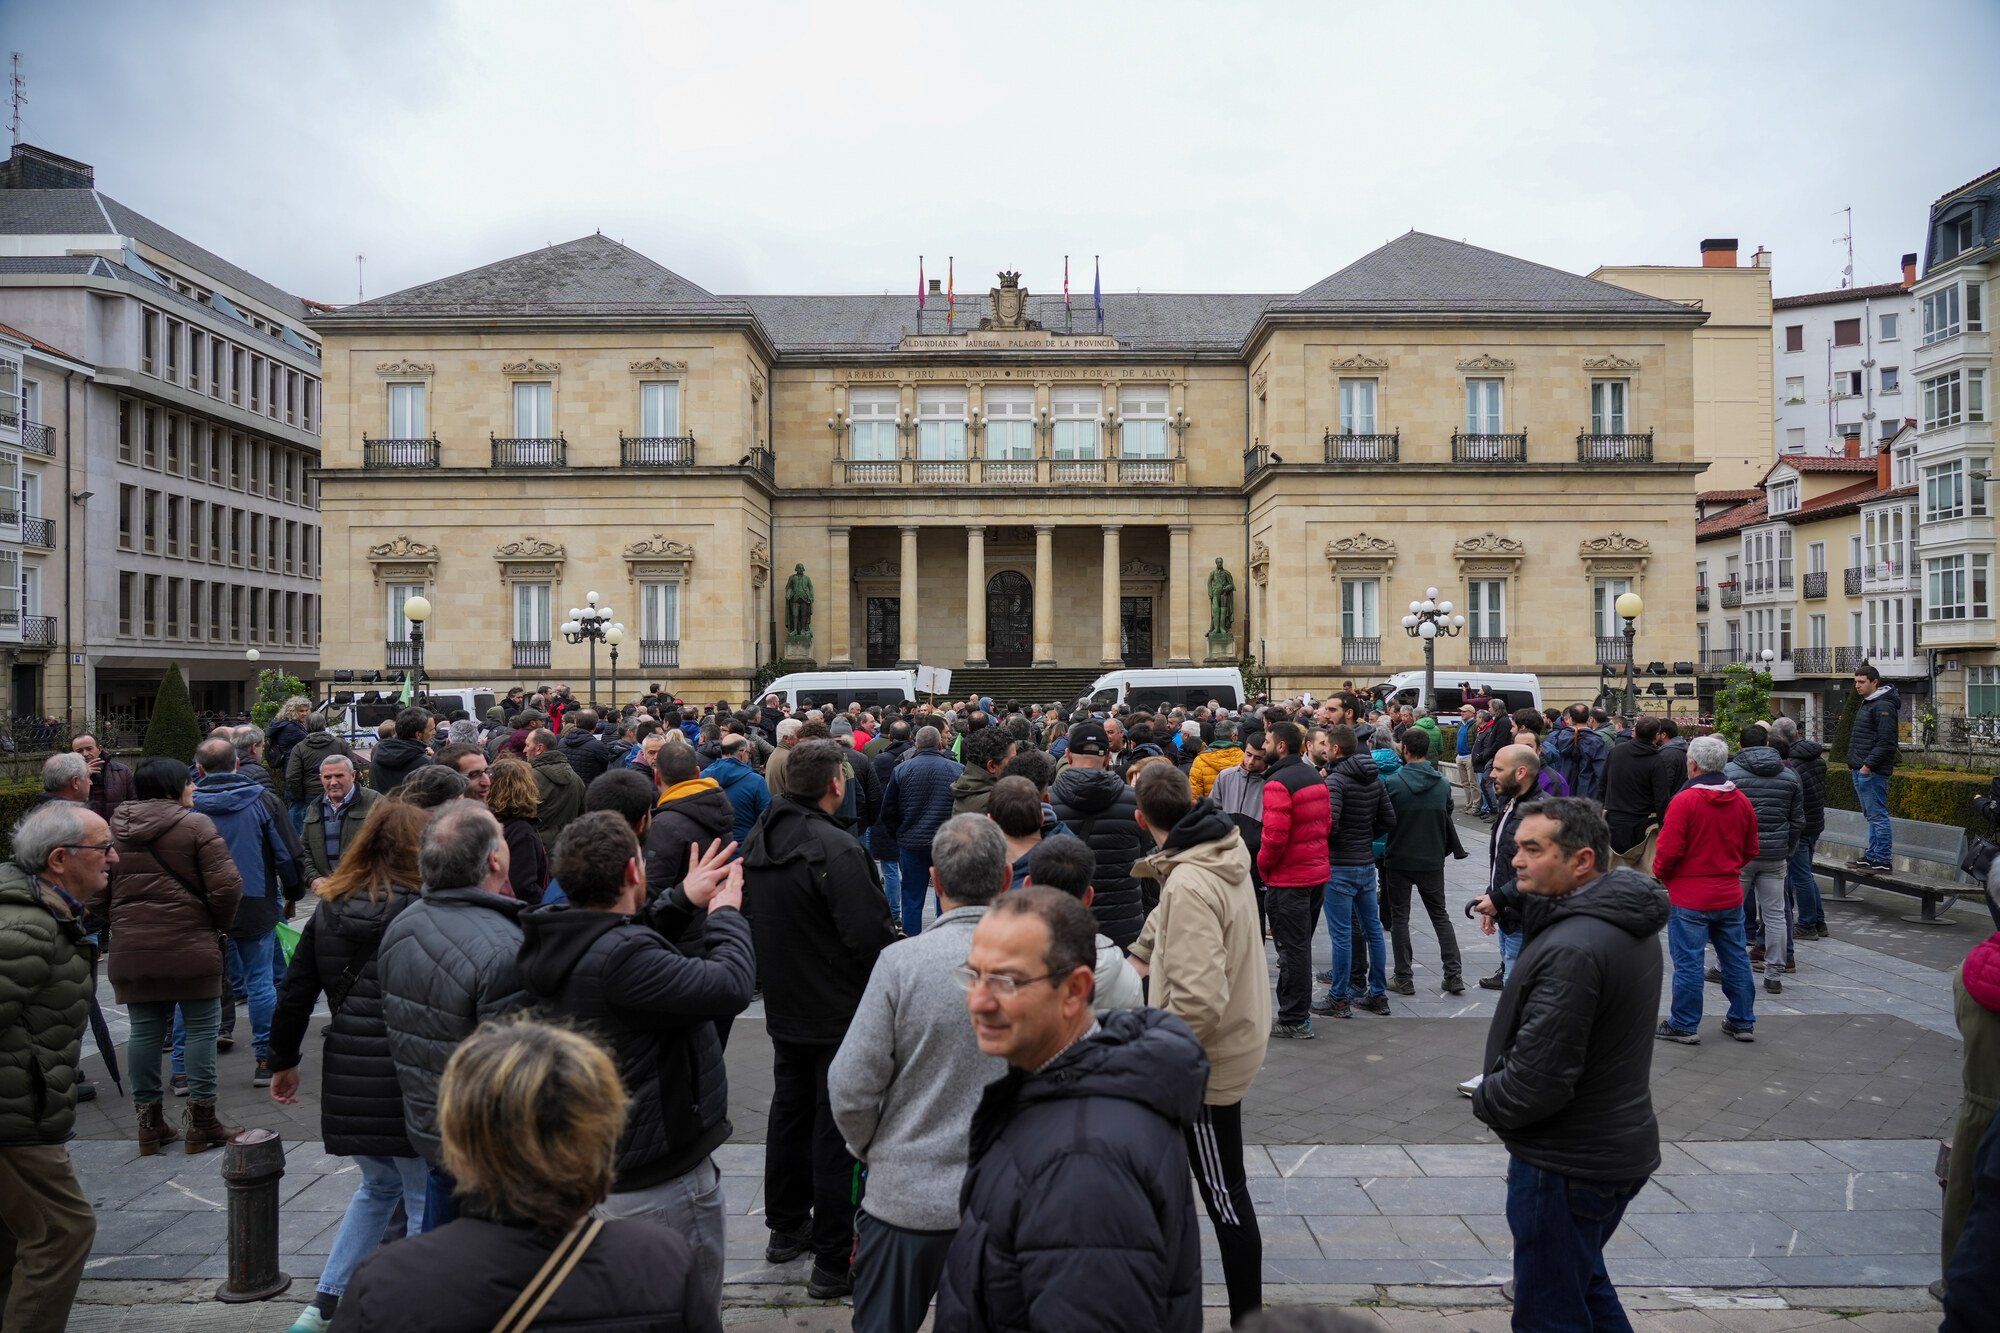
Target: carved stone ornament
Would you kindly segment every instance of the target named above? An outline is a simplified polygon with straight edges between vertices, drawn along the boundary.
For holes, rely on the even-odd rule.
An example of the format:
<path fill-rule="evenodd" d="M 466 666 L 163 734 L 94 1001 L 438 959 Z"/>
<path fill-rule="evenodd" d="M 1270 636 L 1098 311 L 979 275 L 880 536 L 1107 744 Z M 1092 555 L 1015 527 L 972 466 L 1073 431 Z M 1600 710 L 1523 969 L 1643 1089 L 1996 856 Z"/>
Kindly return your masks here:
<path fill-rule="evenodd" d="M 399 536 L 389 542 L 370 547 L 368 551 L 368 559 L 372 561 L 397 560 L 415 560 L 436 561 L 439 557 L 441 549 L 437 546 L 418 542 L 407 536 Z"/>
<path fill-rule="evenodd" d="M 647 360 L 630 362 L 630 371 L 635 374 L 647 375 L 654 374 L 676 374 L 687 373 L 688 363 L 683 360 L 671 360 L 657 357 Z"/>
<path fill-rule="evenodd" d="M 495 558 L 500 561 L 531 560 L 562 560 L 567 557 L 564 546 L 533 536 L 525 536 L 514 541 L 503 544 L 496 550 Z"/>
<path fill-rule="evenodd" d="M 1652 554 L 1650 543 L 1624 534 L 1620 531 L 1614 531 L 1604 536 L 1587 539 L 1580 543 L 1580 554 L 1583 559 L 1648 557 Z"/>
<path fill-rule="evenodd" d="M 1267 583 L 1271 554 L 1266 542 L 1257 539 L 1252 545 L 1249 563 L 1253 579 L 1261 585 Z"/>
<path fill-rule="evenodd" d="M 1260 368 L 1252 376 L 1253 391 L 1260 396 L 1265 392 L 1268 376 L 1267 369 Z"/>
<path fill-rule="evenodd" d="M 1525 555 L 1525 547 L 1521 541 L 1488 531 L 1480 535 L 1463 539 L 1454 547 L 1454 554 L 1460 558 L 1510 558 L 1519 559 Z"/>
<path fill-rule="evenodd" d="M 1603 356 L 1587 358 L 1583 361 L 1583 368 L 1588 371 L 1637 371 L 1640 367 L 1640 363 L 1614 353 Z"/>
<path fill-rule="evenodd" d="M 999 286 L 989 290 L 992 315 L 981 319 L 979 326 L 982 331 L 1022 331 L 1040 329 L 1039 322 L 1026 318 L 1026 302 L 1029 292 L 1019 284 L 1020 274 L 1015 271 L 1003 271 L 998 274 Z"/>
<path fill-rule="evenodd" d="M 418 542 L 407 536 L 399 536 L 388 542 L 369 547 L 367 555 L 376 585 L 394 582 L 430 585 L 435 582 L 440 550 L 438 546 Z"/>
<path fill-rule="evenodd" d="M 1143 579 L 1165 579 L 1167 571 L 1164 566 L 1137 559 L 1125 561 L 1121 568 L 1121 575 L 1126 578 Z"/>
<path fill-rule="evenodd" d="M 1398 551 L 1394 540 L 1361 532 L 1352 535 L 1328 541 L 1325 550 L 1326 557 L 1332 561 L 1347 557 L 1381 558 L 1394 558 Z"/>
<path fill-rule="evenodd" d="M 1330 369 L 1337 371 L 1377 371 L 1387 369 L 1390 363 L 1386 360 L 1362 354 L 1356 354 L 1333 360 L 1330 364 Z"/>
<path fill-rule="evenodd" d="M 399 378 L 428 377 L 435 375 L 435 363 L 419 363 L 409 359 L 377 364 L 376 373 L 381 376 Z"/>
<path fill-rule="evenodd" d="M 554 375 L 560 373 L 560 363 L 547 362 L 536 359 L 529 359 L 523 361 L 503 364 L 503 373 L 512 376 L 533 376 Z"/>
<path fill-rule="evenodd" d="M 768 580 L 770 569 L 770 553 L 767 543 L 760 539 L 753 544 L 749 558 L 754 589 L 761 589 Z"/>
<path fill-rule="evenodd" d="M 870 579 L 891 579 L 900 577 L 900 566 L 898 562 L 883 558 L 854 569 L 852 576 L 855 580 Z"/>
<path fill-rule="evenodd" d="M 1512 360 L 1495 357 L 1490 354 L 1481 354 L 1480 356 L 1458 361 L 1457 368 L 1462 371 L 1483 372 L 1498 371 L 1512 371 L 1517 364 Z"/>
<path fill-rule="evenodd" d="M 694 558 L 695 552 L 691 545 L 671 539 L 662 534 L 655 533 L 650 537 L 629 544 L 623 553 L 627 559 L 673 559 L 690 560 Z"/>
<path fill-rule="evenodd" d="M 762 400 L 765 395 L 767 386 L 764 376 L 754 371 L 750 374 L 750 386 L 753 399 Z"/>

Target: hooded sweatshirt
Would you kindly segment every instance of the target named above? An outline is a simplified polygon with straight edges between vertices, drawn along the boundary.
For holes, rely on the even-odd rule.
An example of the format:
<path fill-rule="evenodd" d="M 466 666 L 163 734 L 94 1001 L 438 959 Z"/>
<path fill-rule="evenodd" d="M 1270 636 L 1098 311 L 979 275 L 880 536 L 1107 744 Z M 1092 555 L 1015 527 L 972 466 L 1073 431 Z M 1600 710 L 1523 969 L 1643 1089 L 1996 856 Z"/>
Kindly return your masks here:
<path fill-rule="evenodd" d="M 982 766 L 967 763 L 962 773 L 951 785 L 953 816 L 968 813 L 986 813 L 993 789 L 998 780 L 997 776 Z"/>
<path fill-rule="evenodd" d="M 1383 863 L 1390 868 L 1405 871 L 1437 871 L 1447 858 L 1452 805 L 1451 784 L 1428 762 L 1408 763 L 1383 782 L 1397 821 L 1386 837 Z"/>
<path fill-rule="evenodd" d="M 1240 1103 L 1263 1063 L 1272 1019 L 1271 985 L 1251 878 L 1251 864 L 1239 831 L 1212 799 L 1203 798 L 1173 827 L 1159 850 L 1135 866 L 1135 871 L 1163 878 L 1158 907 L 1150 914 L 1132 953 L 1150 966 L 1150 1004 L 1178 1016 L 1200 1041 L 1211 1065 L 1203 1101 L 1210 1106 Z"/>
<path fill-rule="evenodd" d="M 764 779 L 749 766 L 738 759 L 723 757 L 709 764 L 703 771 L 703 776 L 713 780 L 727 798 L 732 808 L 731 840 L 741 843 L 747 838 L 750 829 L 771 803 L 771 793 Z"/>
<path fill-rule="evenodd" d="M 207 816 L 227 845 L 241 881 L 243 896 L 229 931 L 233 938 L 250 941 L 270 932 L 278 920 L 280 892 L 299 883 L 301 850 L 288 818 L 274 816 L 271 807 L 276 802 L 261 784 L 236 772 L 203 775 L 196 784 L 193 809 Z"/>
<path fill-rule="evenodd" d="M 1673 906 L 1700 911 L 1724 910 L 1740 906 L 1743 898 L 1740 877 L 1741 866 L 1758 856 L 1758 828 L 1756 815 L 1747 797 L 1723 774 L 1703 774 L 1693 779 L 1670 801 L 1656 847 L 1654 875 L 1666 886 Z"/>
<path fill-rule="evenodd" d="M 379 741 L 370 753 L 368 786 L 379 792 L 386 793 L 406 780 L 414 770 L 431 762 L 430 754 L 421 742 L 398 736 Z"/>

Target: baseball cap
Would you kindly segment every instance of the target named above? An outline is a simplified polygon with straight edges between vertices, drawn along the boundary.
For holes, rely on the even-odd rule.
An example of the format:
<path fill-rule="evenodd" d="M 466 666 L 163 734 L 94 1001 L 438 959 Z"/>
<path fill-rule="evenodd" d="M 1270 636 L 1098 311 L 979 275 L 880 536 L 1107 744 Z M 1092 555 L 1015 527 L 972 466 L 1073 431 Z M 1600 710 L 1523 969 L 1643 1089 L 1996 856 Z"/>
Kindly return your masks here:
<path fill-rule="evenodd" d="M 1068 751 L 1075 754 L 1107 755 L 1109 751 L 1108 733 L 1102 724 L 1094 719 L 1072 725 L 1068 733 Z"/>

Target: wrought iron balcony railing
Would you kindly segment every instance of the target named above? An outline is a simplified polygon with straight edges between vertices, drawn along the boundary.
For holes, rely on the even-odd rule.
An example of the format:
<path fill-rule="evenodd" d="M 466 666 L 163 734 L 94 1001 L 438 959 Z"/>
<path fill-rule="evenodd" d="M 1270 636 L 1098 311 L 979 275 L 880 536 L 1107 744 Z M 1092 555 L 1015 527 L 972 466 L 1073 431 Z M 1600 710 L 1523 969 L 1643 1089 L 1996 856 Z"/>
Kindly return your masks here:
<path fill-rule="evenodd" d="M 696 464 L 696 440 L 692 435 L 668 437 L 621 436 L 621 465 L 628 468 L 690 467 Z"/>
<path fill-rule="evenodd" d="M 45 517 L 24 515 L 21 519 L 22 540 L 25 544 L 53 550 L 55 544 L 53 520 Z"/>
<path fill-rule="evenodd" d="M 1829 648 L 1794 648 L 1790 654 L 1790 659 L 1797 673 L 1804 675 L 1826 674 L 1831 671 L 1833 662 L 1833 651 Z"/>
<path fill-rule="evenodd" d="M 1742 588 L 1736 581 L 1725 581 L 1719 585 L 1721 606 L 1726 609 L 1740 607 L 1742 602 Z"/>
<path fill-rule="evenodd" d="M 641 666 L 653 668 L 675 668 L 679 667 L 680 643 L 679 639 L 642 639 L 641 644 Z"/>
<path fill-rule="evenodd" d="M 1577 454 L 1579 462 L 1651 462 L 1653 450 L 1653 432 L 1598 434 L 1582 432 L 1577 435 Z"/>
<path fill-rule="evenodd" d="M 1706 612 L 1710 606 L 1710 596 L 1709 589 L 1705 586 L 1697 586 L 1696 591 L 1696 608 L 1698 612 Z"/>
<path fill-rule="evenodd" d="M 435 437 L 416 439 L 391 439 L 363 438 L 363 469 L 368 470 L 415 469 L 437 469 L 440 465 L 441 442 Z"/>
<path fill-rule="evenodd" d="M 551 645 L 549 640 L 517 640 L 512 640 L 512 666 L 517 669 L 547 669 L 550 664 Z"/>
<path fill-rule="evenodd" d="M 566 437 L 560 434 L 555 437 L 491 437 L 491 466 L 497 469 L 526 469 L 562 467 L 567 465 Z"/>
<path fill-rule="evenodd" d="M 1508 640 L 1506 636 L 1474 638 L 1469 641 L 1470 659 L 1471 664 L 1477 666 L 1497 666 L 1506 664 Z"/>
<path fill-rule="evenodd" d="M 1381 660 L 1381 639 L 1377 637 L 1342 637 L 1342 665 L 1379 665 Z"/>
<path fill-rule="evenodd" d="M 1453 461 L 1464 463 L 1524 463 L 1527 459 L 1528 432 L 1492 434 L 1454 431 L 1451 440 Z"/>
<path fill-rule="evenodd" d="M 1339 433 L 1328 431 L 1324 438 L 1324 461 L 1330 464 L 1345 463 L 1393 463 L 1399 460 L 1400 431 L 1385 433 Z"/>
<path fill-rule="evenodd" d="M 1843 647 L 1834 650 L 1835 672 L 1850 674 L 1861 666 L 1869 661 L 1869 652 L 1863 647 Z"/>
<path fill-rule="evenodd" d="M 1825 571 L 1807 572 L 1804 577 L 1803 594 L 1804 599 L 1824 599 L 1827 595 L 1828 576 Z"/>
<path fill-rule="evenodd" d="M 1859 595 L 1862 589 L 1863 579 L 1863 571 L 1859 566 L 1847 568 L 1844 572 L 1843 579 L 1843 590 L 1845 595 L 1850 596 Z"/>
<path fill-rule="evenodd" d="M 55 453 L 53 428 L 47 424 L 31 420 L 24 420 L 22 426 L 22 446 L 25 451 L 53 457 Z"/>

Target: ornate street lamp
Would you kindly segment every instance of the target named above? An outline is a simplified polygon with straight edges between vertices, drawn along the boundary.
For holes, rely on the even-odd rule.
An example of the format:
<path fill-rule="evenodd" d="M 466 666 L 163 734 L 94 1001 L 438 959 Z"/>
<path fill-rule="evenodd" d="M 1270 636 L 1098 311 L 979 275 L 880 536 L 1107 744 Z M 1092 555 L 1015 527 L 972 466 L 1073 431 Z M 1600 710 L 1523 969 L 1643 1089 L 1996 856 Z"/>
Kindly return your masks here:
<path fill-rule="evenodd" d="M 1633 716 L 1635 704 L 1635 657 L 1636 619 L 1643 613 L 1643 601 L 1639 595 L 1628 591 L 1618 596 L 1615 602 L 1615 613 L 1622 619 L 1626 658 L 1623 715 L 1629 718 Z"/>
<path fill-rule="evenodd" d="M 1435 713 L 1435 644 L 1438 637 L 1451 637 L 1462 633 L 1465 622 L 1464 615 L 1452 615 L 1453 605 L 1449 600 L 1439 600 L 1439 590 L 1435 587 L 1426 588 L 1424 600 L 1409 602 L 1409 613 L 1401 622 L 1408 635 L 1422 641 L 1425 658 L 1424 712 Z"/>
<path fill-rule="evenodd" d="M 570 609 L 570 619 L 560 626 L 565 638 L 570 644 L 589 643 L 589 663 L 591 707 L 596 710 L 596 662 L 595 653 L 597 642 L 604 641 L 614 628 L 622 635 L 623 625 L 614 625 L 610 607 L 599 605 L 599 593 L 592 591 L 587 594 L 586 607 Z"/>
<path fill-rule="evenodd" d="M 624 641 L 625 633 L 623 624 L 614 623 L 605 631 L 604 638 L 609 646 L 610 660 L 610 706 L 614 714 L 619 713 L 617 678 L 619 645 Z"/>
<path fill-rule="evenodd" d="M 423 663 L 424 641 L 424 624 L 430 616 L 432 608 L 427 598 L 419 595 L 408 598 L 403 605 L 403 613 L 411 625 L 409 637 L 412 663 L 409 679 L 411 702 L 418 702 L 425 693 Z"/>

